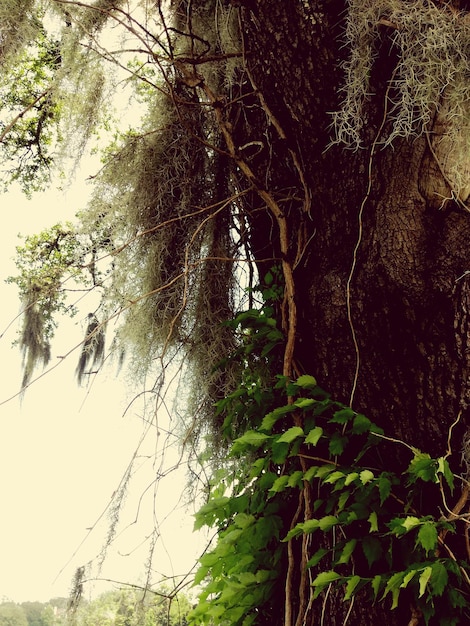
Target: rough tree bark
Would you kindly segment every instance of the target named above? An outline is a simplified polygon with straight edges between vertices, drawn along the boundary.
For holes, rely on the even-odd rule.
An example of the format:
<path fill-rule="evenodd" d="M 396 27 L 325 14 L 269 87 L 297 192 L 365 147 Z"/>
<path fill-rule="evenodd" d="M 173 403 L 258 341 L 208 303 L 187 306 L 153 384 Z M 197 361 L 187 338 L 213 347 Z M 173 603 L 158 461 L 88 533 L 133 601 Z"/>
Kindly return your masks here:
<path fill-rule="evenodd" d="M 448 185 L 427 136 L 397 140 L 393 147 L 379 148 L 377 144 L 387 133 L 387 91 L 396 63 L 390 44 L 394 26 L 384 23 L 381 27 L 382 45 L 373 69 L 374 96 L 369 102 L 366 149 L 353 152 L 336 145 L 327 149 L 331 139 L 331 111 L 338 110 L 343 74 L 340 66 L 348 52 L 341 42 L 347 3 L 314 1 L 273 2 L 259 0 L 241 3 L 240 15 L 248 69 L 267 123 L 265 153 L 258 155 L 256 165 L 264 174 L 272 191 L 283 197 L 289 235 L 291 262 L 294 258 L 299 237 L 303 247 L 294 272 L 298 319 L 294 360 L 299 371 L 312 373 L 335 398 L 368 415 L 389 434 L 433 455 L 443 455 L 447 451 L 449 427 L 462 414 L 451 439 L 453 460 L 459 460 L 467 421 L 469 394 L 469 320 L 470 218 L 467 207 L 459 201 L 436 202 L 435 189 Z M 300 610 L 302 589 L 297 592 L 297 624 L 343 625 L 348 605 L 332 593 L 326 604 Z M 411 611 L 402 616 L 356 602 L 349 617 L 349 624 L 404 624 L 412 621 Z M 266 215 L 253 212 L 253 243 L 259 258 L 279 255 L 279 244 L 268 238 L 272 230 L 265 228 Z M 390 464 L 407 449 L 392 450 Z M 259 129 L 259 118 L 252 125 Z"/>

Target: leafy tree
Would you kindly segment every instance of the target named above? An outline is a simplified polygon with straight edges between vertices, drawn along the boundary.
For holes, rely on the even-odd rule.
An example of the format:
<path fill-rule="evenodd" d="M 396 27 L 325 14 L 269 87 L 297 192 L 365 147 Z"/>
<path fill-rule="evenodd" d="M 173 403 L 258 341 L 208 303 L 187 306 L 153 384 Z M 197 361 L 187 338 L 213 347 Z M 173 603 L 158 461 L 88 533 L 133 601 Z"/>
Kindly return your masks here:
<path fill-rule="evenodd" d="M 123 590 L 106 592 L 79 609 L 75 617 L 76 623 L 85 626 L 98 626 L 102 624 L 109 624 L 113 626 L 136 626 L 141 623 L 150 626 L 181 626 L 186 623 L 186 618 L 191 608 L 187 597 L 181 593 L 174 593 L 162 586 L 157 591 L 149 592 L 144 596 L 141 591 L 133 590 Z"/>
<path fill-rule="evenodd" d="M 324 624 L 464 624 L 470 616 L 468 558 L 469 436 L 467 422 L 469 393 L 468 305 L 469 221 L 469 3 L 416 0 L 349 1 L 177 0 L 167 3 L 81 2 L 54 0 L 49 8 L 60 21 L 60 71 L 50 76 L 54 97 L 69 132 L 82 127 L 77 153 L 104 118 L 103 88 L 126 78 L 144 115 L 130 128 L 119 126 L 103 155 L 103 168 L 95 178 L 95 193 L 70 241 L 99 232 L 91 246 L 59 254 L 57 263 L 47 264 L 27 309 L 36 312 L 35 334 L 28 323 L 21 332 L 29 383 L 35 362 L 43 362 L 56 315 L 63 310 L 62 285 L 67 274 L 102 292 L 101 303 L 92 315 L 83 347 L 79 379 L 99 365 L 104 342 L 99 334 L 109 319 L 122 321 L 111 347 L 119 354 L 130 353 L 137 373 L 157 372 L 159 390 L 169 364 L 181 363 L 181 381 L 193 380 L 190 392 L 180 392 L 187 407 L 181 432 L 195 472 L 202 457 L 212 473 L 207 486 L 209 496 L 195 523 L 216 527 L 219 542 L 202 558 L 196 581 L 204 586 L 192 619 L 195 623 Z M 46 22 L 37 3 L 6 3 L 19 26 L 5 36 L 4 65 L 13 71 L 12 49 L 33 46 L 38 53 Z M 35 261 L 20 264 L 16 283 L 27 294 L 29 270 L 36 277 Z M 58 234 L 49 231 L 30 247 L 37 259 Z M 122 29 L 122 46 L 109 45 L 107 26 Z M 10 133 L 19 151 L 26 147 Z"/>
<path fill-rule="evenodd" d="M 3 626 L 28 626 L 28 621 L 24 609 L 19 605 L 12 602 L 6 602 L 1 604 L 0 605 L 0 624 Z"/>
<path fill-rule="evenodd" d="M 28 626 L 53 626 L 54 622 L 54 616 L 53 611 L 50 605 L 39 602 L 24 602 L 20 604 L 26 615 Z"/>

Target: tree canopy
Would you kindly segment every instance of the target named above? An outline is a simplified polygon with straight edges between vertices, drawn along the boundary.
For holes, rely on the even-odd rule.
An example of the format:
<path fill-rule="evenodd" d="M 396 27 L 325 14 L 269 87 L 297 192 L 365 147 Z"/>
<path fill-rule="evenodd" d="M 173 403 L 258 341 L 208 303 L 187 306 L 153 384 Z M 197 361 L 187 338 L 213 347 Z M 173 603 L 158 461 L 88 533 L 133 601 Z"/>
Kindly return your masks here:
<path fill-rule="evenodd" d="M 46 184 L 51 167 L 70 172 L 91 149 L 101 153 L 101 165 L 93 179 L 92 199 L 72 224 L 60 224 L 27 239 L 18 249 L 16 282 L 23 305 L 19 343 L 24 355 L 23 393 L 34 380 L 35 367 L 49 362 L 54 332 L 61 314 L 74 315 L 77 290 L 92 303 L 78 359 L 77 378 L 82 385 L 97 373 L 108 355 L 127 364 L 159 405 L 175 389 L 179 435 L 196 496 L 205 495 L 195 525 L 214 527 L 218 540 L 201 558 L 194 582 L 203 589 L 189 621 L 212 624 L 374 624 L 386 614 L 389 624 L 464 624 L 470 616 L 470 552 L 468 535 L 470 359 L 468 262 L 470 161 L 468 155 L 470 14 L 467 3 L 419 0 L 337 1 L 200 0 L 142 1 L 8 0 L 0 4 L 0 62 L 2 69 L 1 156 L 7 181 L 19 181 L 27 194 Z"/>

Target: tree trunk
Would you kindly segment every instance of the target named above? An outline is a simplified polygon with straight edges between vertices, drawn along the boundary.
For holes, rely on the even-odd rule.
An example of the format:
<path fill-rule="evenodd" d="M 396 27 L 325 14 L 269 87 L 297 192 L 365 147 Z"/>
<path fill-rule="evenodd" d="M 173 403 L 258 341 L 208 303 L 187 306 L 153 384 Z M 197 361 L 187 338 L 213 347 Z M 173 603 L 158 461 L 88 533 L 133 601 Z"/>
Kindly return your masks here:
<path fill-rule="evenodd" d="M 283 197 L 290 244 L 289 253 L 294 269 L 297 327 L 294 360 L 298 371 L 314 374 L 333 397 L 370 416 L 387 434 L 433 455 L 444 455 L 450 447 L 452 461 L 459 465 L 468 412 L 469 388 L 470 218 L 464 200 L 452 197 L 449 181 L 439 164 L 432 142 L 439 137 L 441 120 L 437 112 L 424 133 L 414 138 L 397 138 L 392 147 L 382 145 L 392 129 L 388 115 L 393 97 L 393 75 L 398 61 L 390 43 L 396 28 L 385 21 L 379 25 L 380 46 L 371 75 L 373 94 L 366 106 L 365 150 L 348 151 L 340 145 L 332 145 L 331 112 L 339 110 L 344 77 L 340 66 L 349 52 L 341 43 L 348 6 L 341 2 L 272 2 L 261 0 L 242 3 L 241 20 L 248 69 L 268 121 L 268 145 L 256 161 L 257 172 L 276 196 Z M 332 592 L 325 602 L 300 611 L 301 600 L 297 599 L 297 624 L 342 625 L 349 608 L 349 624 L 412 624 L 412 606 L 406 616 L 354 601 L 352 608 Z M 279 257 L 278 244 L 270 242 L 268 229 L 259 226 L 265 217 L 253 215 L 258 258 Z M 390 448 L 390 466 L 409 457 L 409 449 L 395 445 Z M 459 417 L 450 439 L 448 430 Z M 449 199 L 436 198 L 438 189 Z"/>

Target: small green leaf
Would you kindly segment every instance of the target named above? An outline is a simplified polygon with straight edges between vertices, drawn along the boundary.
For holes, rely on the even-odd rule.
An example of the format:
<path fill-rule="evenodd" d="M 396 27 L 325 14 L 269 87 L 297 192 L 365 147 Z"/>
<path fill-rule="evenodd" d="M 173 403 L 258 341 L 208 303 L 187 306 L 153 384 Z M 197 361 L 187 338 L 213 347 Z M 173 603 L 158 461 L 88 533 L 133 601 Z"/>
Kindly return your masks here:
<path fill-rule="evenodd" d="M 238 451 L 243 449 L 247 445 L 252 446 L 257 448 L 261 446 L 270 436 L 253 430 L 249 430 L 243 435 L 235 440 L 231 450 Z"/>
<path fill-rule="evenodd" d="M 430 521 L 421 526 L 418 532 L 417 539 L 417 543 L 419 543 L 426 552 L 427 555 L 430 552 L 435 550 L 437 544 L 438 538 L 438 533 L 435 524 Z"/>
<path fill-rule="evenodd" d="M 318 468 L 316 466 L 312 466 L 305 472 L 304 477 L 304 479 L 305 481 L 309 481 L 313 479 L 315 477 Z"/>
<path fill-rule="evenodd" d="M 380 504 L 382 505 L 388 498 L 390 494 L 392 484 L 390 479 L 386 476 L 382 474 L 378 480 L 378 487 L 380 495 Z"/>
<path fill-rule="evenodd" d="M 291 539 L 300 535 L 304 534 L 304 530 L 303 528 L 304 524 L 300 523 L 290 529 L 285 538 L 282 539 L 283 542 L 287 542 L 291 540 Z"/>
<path fill-rule="evenodd" d="M 334 484 L 340 479 L 345 477 L 345 476 L 344 472 L 338 470 L 333 472 L 324 480 L 325 485 L 326 484 Z"/>
<path fill-rule="evenodd" d="M 309 375 L 302 375 L 297 379 L 296 383 L 299 387 L 306 388 L 313 388 L 317 386 L 317 382 L 315 378 L 313 376 Z"/>
<path fill-rule="evenodd" d="M 349 485 L 356 480 L 359 476 L 360 475 L 356 472 L 350 472 L 346 477 L 344 485 L 347 486 Z"/>
<path fill-rule="evenodd" d="M 438 463 L 438 469 L 437 471 L 443 475 L 452 493 L 454 487 L 454 475 L 450 468 L 450 467 L 447 461 L 444 457 L 440 457 L 437 459 Z"/>
<path fill-rule="evenodd" d="M 269 490 L 270 493 L 275 494 L 273 493 L 278 493 L 284 491 L 287 486 L 289 479 L 289 475 L 284 475 L 277 478 L 272 486 Z"/>
<path fill-rule="evenodd" d="M 366 469 L 361 471 L 359 476 L 362 484 L 364 485 L 374 479 L 374 475 L 372 471 Z"/>
<path fill-rule="evenodd" d="M 316 426 L 308 433 L 305 439 L 305 443 L 310 444 L 314 446 L 317 445 L 318 442 L 323 434 L 323 430 L 320 426 Z"/>
<path fill-rule="evenodd" d="M 289 477 L 287 484 L 288 487 L 296 487 L 300 485 L 303 479 L 303 472 L 300 470 L 296 470 L 296 471 L 292 473 Z"/>
<path fill-rule="evenodd" d="M 332 456 L 337 456 L 341 455 L 348 441 L 349 440 L 338 432 L 334 432 L 332 436 L 329 443 L 329 451 Z"/>
<path fill-rule="evenodd" d="M 209 567 L 199 567 L 197 571 L 196 572 L 194 579 L 193 586 L 195 586 L 201 583 L 206 577 L 209 571 Z"/>
<path fill-rule="evenodd" d="M 423 571 L 419 578 L 419 597 L 422 597 L 425 592 L 427 584 L 431 577 L 432 573 L 432 566 L 428 566 L 423 569 Z"/>
<path fill-rule="evenodd" d="M 400 536 L 405 534 L 417 526 L 421 525 L 421 520 L 414 516 L 408 516 L 405 518 L 393 518 L 388 524 L 391 532 L 397 536 Z"/>
<path fill-rule="evenodd" d="M 285 461 L 289 452 L 289 444 L 284 442 L 274 441 L 272 445 L 272 461 L 278 465 L 282 465 Z"/>
<path fill-rule="evenodd" d="M 406 588 L 408 584 L 414 577 L 418 572 L 420 570 L 416 569 L 412 569 L 406 573 L 400 586 L 402 588 Z"/>
<path fill-rule="evenodd" d="M 374 594 L 374 600 L 376 599 L 380 590 L 382 579 L 380 574 L 378 574 L 372 579 L 371 584 Z"/>
<path fill-rule="evenodd" d="M 327 465 L 323 465 L 319 467 L 318 468 L 316 474 L 317 477 L 321 479 L 322 478 L 328 474 L 336 469 L 336 466 L 333 464 L 329 464 Z"/>
<path fill-rule="evenodd" d="M 357 414 L 353 420 L 352 431 L 353 434 L 361 434 L 370 430 L 372 422 L 365 416 L 361 414 Z"/>
<path fill-rule="evenodd" d="M 402 521 L 402 526 L 405 530 L 407 532 L 416 527 L 420 525 L 421 523 L 420 519 L 414 516 L 408 516 L 403 520 Z"/>
<path fill-rule="evenodd" d="M 344 600 L 350 600 L 357 586 L 360 582 L 361 581 L 361 577 L 357 575 L 353 575 L 355 576 L 350 577 L 346 585 L 346 589 L 344 597 Z"/>
<path fill-rule="evenodd" d="M 351 539 L 345 544 L 341 552 L 339 559 L 337 560 L 337 564 L 346 564 L 348 563 L 355 548 L 357 543 L 357 539 Z"/>
<path fill-rule="evenodd" d="M 278 443 L 290 443 L 299 437 L 303 437 L 304 433 L 302 428 L 298 426 L 293 426 L 286 431 L 278 440 Z"/>
<path fill-rule="evenodd" d="M 324 556 L 330 552 L 329 550 L 324 548 L 319 548 L 314 554 L 307 563 L 306 566 L 307 568 L 314 567 L 319 563 Z"/>
<path fill-rule="evenodd" d="M 278 416 L 274 411 L 265 415 L 265 416 L 262 421 L 260 426 L 260 430 L 262 430 L 270 432 L 278 420 L 280 416 Z"/>
<path fill-rule="evenodd" d="M 338 499 L 337 506 L 337 511 L 339 512 L 343 510 L 347 501 L 349 498 L 351 494 L 349 491 L 343 491 Z"/>
<path fill-rule="evenodd" d="M 392 604 L 391 608 L 393 609 L 398 606 L 398 600 L 401 586 L 405 573 L 406 572 L 398 572 L 393 575 L 390 578 L 387 582 L 382 599 L 384 599 L 388 593 L 392 592 Z"/>
<path fill-rule="evenodd" d="M 447 570 L 443 564 L 439 561 L 436 561 L 431 564 L 432 570 L 432 574 L 430 583 L 433 596 L 441 596 L 446 588 L 448 581 L 448 574 Z"/>
<path fill-rule="evenodd" d="M 419 479 L 425 482 L 439 482 L 436 472 L 437 466 L 436 460 L 431 458 L 429 454 L 417 451 L 406 472 L 409 474 L 409 480 L 411 484 L 415 482 Z"/>
<path fill-rule="evenodd" d="M 336 411 L 330 421 L 333 423 L 337 423 L 342 424 L 346 423 L 352 419 L 357 414 L 352 409 L 348 408 L 343 408 L 342 410 Z"/>
<path fill-rule="evenodd" d="M 312 406 L 317 401 L 311 398 L 298 398 L 294 403 L 295 406 L 299 408 L 306 408 Z"/>
<path fill-rule="evenodd" d="M 325 532 L 331 529 L 331 528 L 339 523 L 339 521 L 337 517 L 332 515 L 328 515 L 318 520 L 318 525 L 321 530 Z"/>
<path fill-rule="evenodd" d="M 328 572 L 323 572 L 319 573 L 312 583 L 312 586 L 317 588 L 316 589 L 313 597 L 318 597 L 319 593 L 326 587 L 332 583 L 340 579 L 342 577 L 334 571 L 326 571 Z"/>
<path fill-rule="evenodd" d="M 368 521 L 370 524 L 370 532 L 378 532 L 378 519 L 377 512 L 373 511 L 372 511 L 368 519 Z"/>
<path fill-rule="evenodd" d="M 305 534 L 309 534 L 315 531 L 319 526 L 319 520 L 317 519 L 311 519 L 301 524 L 302 529 Z"/>

